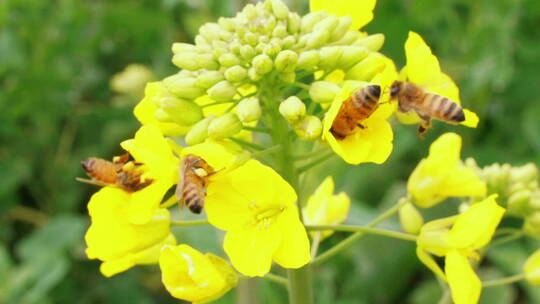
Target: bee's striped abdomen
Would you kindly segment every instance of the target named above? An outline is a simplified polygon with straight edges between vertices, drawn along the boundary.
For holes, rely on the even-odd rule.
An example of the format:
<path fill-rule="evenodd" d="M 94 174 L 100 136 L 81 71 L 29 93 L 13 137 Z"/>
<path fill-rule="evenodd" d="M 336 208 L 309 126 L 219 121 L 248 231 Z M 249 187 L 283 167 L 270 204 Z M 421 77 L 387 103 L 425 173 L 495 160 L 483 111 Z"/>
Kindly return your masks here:
<path fill-rule="evenodd" d="M 205 196 L 203 188 L 202 182 L 189 182 L 184 184 L 183 190 L 183 194 L 182 196 L 185 204 L 193 213 L 200 214 L 204 206 L 204 200 Z"/>
<path fill-rule="evenodd" d="M 118 166 L 111 162 L 103 159 L 91 157 L 81 162 L 83 168 L 89 176 L 99 181 L 104 183 L 113 184 L 116 182 Z"/>
<path fill-rule="evenodd" d="M 463 109 L 458 104 L 451 100 L 445 97 L 435 94 L 426 94 L 424 102 L 427 103 L 427 107 L 431 110 L 431 114 L 436 118 L 444 121 L 453 122 L 461 122 L 465 120 Z"/>

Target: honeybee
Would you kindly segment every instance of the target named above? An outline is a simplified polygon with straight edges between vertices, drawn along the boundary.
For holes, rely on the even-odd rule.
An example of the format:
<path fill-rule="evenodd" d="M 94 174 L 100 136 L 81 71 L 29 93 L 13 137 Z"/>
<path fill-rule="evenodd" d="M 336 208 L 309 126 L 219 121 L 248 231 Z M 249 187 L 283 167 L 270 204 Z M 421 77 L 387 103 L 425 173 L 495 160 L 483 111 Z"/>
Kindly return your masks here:
<path fill-rule="evenodd" d="M 397 98 L 398 102 L 398 108 L 400 112 L 409 112 L 414 110 L 423 121 L 418 128 L 418 134 L 422 137 L 431 126 L 431 119 L 437 119 L 449 123 L 458 123 L 465 120 L 465 116 L 462 107 L 455 102 L 443 96 L 427 92 L 421 87 L 415 84 L 408 82 L 394 81 L 391 87 L 391 99 Z"/>
<path fill-rule="evenodd" d="M 141 178 L 142 173 L 139 169 L 142 163 L 132 161 L 128 161 L 130 157 L 129 153 L 124 153 L 126 154 L 114 158 L 112 162 L 104 159 L 92 157 L 80 162 L 87 175 L 93 179 L 89 180 L 77 178 L 78 181 L 84 182 L 101 186 L 111 185 L 113 184 L 128 192 L 134 192 L 142 189 L 151 184 L 152 180 L 148 179 L 144 180 Z"/>
<path fill-rule="evenodd" d="M 209 177 L 217 172 L 203 159 L 195 155 L 187 154 L 183 159 L 180 165 L 180 179 L 176 188 L 176 195 L 179 201 L 187 206 L 194 214 L 200 214 L 203 208 L 206 195 L 206 189 L 208 182 L 208 177 Z"/>
<path fill-rule="evenodd" d="M 351 134 L 353 134 L 356 127 L 365 128 L 360 122 L 366 119 L 378 108 L 379 104 L 378 102 L 381 94 L 381 89 L 379 85 L 369 85 L 354 92 L 348 99 L 344 101 L 334 121 L 330 130 L 335 137 L 340 140 Z"/>

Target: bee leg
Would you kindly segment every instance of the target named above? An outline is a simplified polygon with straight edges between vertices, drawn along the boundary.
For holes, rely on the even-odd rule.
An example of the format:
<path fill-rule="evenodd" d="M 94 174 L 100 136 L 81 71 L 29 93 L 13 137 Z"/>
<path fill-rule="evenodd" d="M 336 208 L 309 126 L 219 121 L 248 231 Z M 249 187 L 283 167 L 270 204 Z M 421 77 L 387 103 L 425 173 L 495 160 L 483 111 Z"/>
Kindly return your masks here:
<path fill-rule="evenodd" d="M 423 121 L 419 126 L 418 129 L 418 134 L 421 139 L 424 139 L 424 136 L 427 131 L 431 128 L 431 118 L 427 115 L 419 115 L 420 117 Z"/>
<path fill-rule="evenodd" d="M 362 123 L 357 123 L 357 126 L 361 129 L 366 129 L 367 127 L 361 124 Z"/>

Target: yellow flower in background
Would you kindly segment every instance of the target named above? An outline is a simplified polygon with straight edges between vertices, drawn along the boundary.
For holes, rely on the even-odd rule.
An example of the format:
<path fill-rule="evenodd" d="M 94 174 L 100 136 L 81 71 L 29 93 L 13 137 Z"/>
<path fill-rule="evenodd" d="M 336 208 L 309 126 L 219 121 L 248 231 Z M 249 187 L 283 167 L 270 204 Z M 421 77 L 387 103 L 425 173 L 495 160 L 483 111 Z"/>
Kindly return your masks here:
<path fill-rule="evenodd" d="M 351 29 L 359 29 L 370 22 L 373 18 L 373 10 L 376 4 L 376 0 L 364 0 L 360 1 L 340 0 L 336 0 L 332 1 L 328 0 L 310 0 L 310 12 L 323 11 L 340 16 L 350 16 L 352 19 Z"/>
<path fill-rule="evenodd" d="M 334 182 L 331 175 L 324 180 L 309 198 L 307 204 L 302 211 L 304 223 L 308 225 L 334 225 L 342 223 L 347 217 L 350 206 L 350 198 L 343 192 L 336 195 L 333 194 L 334 188 Z M 321 232 L 321 238 L 325 238 L 331 235 L 334 231 L 328 230 Z M 312 236 L 318 232 L 311 232 Z"/>
<path fill-rule="evenodd" d="M 496 195 L 492 195 L 483 201 L 473 205 L 460 215 L 436 220 L 426 223 L 421 230 L 417 242 L 417 255 L 423 263 L 442 279 L 447 281 L 452 292 L 452 298 L 456 304 L 470 304 L 477 303 L 481 292 L 481 283 L 468 261 L 469 258 L 479 258 L 476 251 L 486 246 L 491 240 L 506 210 L 499 206 L 495 200 Z M 445 256 L 444 273 L 430 255 Z"/>
<path fill-rule="evenodd" d="M 486 185 L 472 169 L 464 166 L 460 159 L 460 155 L 462 140 L 460 136 L 454 133 L 445 133 L 431 144 L 428 157 L 420 161 L 420 162 L 409 178 L 407 187 L 409 195 L 413 198 L 413 201 L 417 206 L 426 208 L 431 207 L 440 202 L 448 197 L 459 197 L 472 196 L 481 197 L 486 195 Z"/>
<path fill-rule="evenodd" d="M 184 244 L 176 246 L 167 245 L 162 247 L 159 259 L 159 264 L 162 274 L 162 282 L 172 296 L 179 299 L 195 303 L 207 303 L 219 298 L 237 285 L 238 278 L 232 267 L 223 259 L 215 255 L 208 253 L 204 255 L 191 247 Z"/>
<path fill-rule="evenodd" d="M 236 169 L 220 174 L 216 174 L 209 185 L 206 200 L 206 210 L 209 222 L 218 228 L 227 231 L 224 241 L 224 248 L 233 265 L 238 271 L 247 276 L 265 276 L 269 271 L 273 261 L 285 268 L 298 268 L 308 263 L 310 259 L 308 237 L 305 229 L 300 220 L 298 210 L 295 204 L 297 199 L 295 191 L 283 178 L 272 169 L 255 160 L 251 160 Z"/>
<path fill-rule="evenodd" d="M 379 164 L 384 163 L 391 153 L 393 146 L 393 132 L 390 123 L 386 120 L 395 110 L 395 104 L 382 104 L 366 119 L 360 122 L 365 128 L 357 128 L 355 133 L 347 136 L 343 139 L 337 139 L 330 130 L 335 119 L 338 114 L 343 103 L 346 100 L 357 90 L 368 84 L 374 84 L 378 85 L 383 89 L 389 86 L 395 78 L 396 73 L 394 64 L 390 60 L 386 62 L 383 70 L 375 75 L 369 83 L 361 83 L 361 86 L 355 86 L 358 82 L 349 82 L 345 81 L 341 93 L 336 96 L 325 116 L 323 120 L 323 129 L 322 138 L 329 144 L 333 151 L 341 157 L 346 162 L 350 164 L 358 164 L 366 162 L 371 162 Z M 389 96 L 382 91 L 380 102 L 384 102 L 388 100 Z"/>
<path fill-rule="evenodd" d="M 176 240 L 169 230 L 170 218 L 168 210 L 164 209 L 155 209 L 149 221 L 141 225 L 132 224 L 128 218 L 130 199 L 130 194 L 120 189 L 113 187 L 104 187 L 92 196 L 88 205 L 88 209 L 91 220 L 91 224 L 85 236 L 87 246 L 86 253 L 89 259 L 98 259 L 102 261 L 100 269 L 103 274 L 108 277 L 128 269 L 138 264 L 148 264 L 157 263 L 161 246 L 165 244 L 175 244 Z"/>
<path fill-rule="evenodd" d="M 536 251 L 535 251 L 526 261 L 523 267 L 523 271 L 528 282 L 533 285 L 538 286 L 540 286 L 540 249 Z"/>
<path fill-rule="evenodd" d="M 151 82 L 146 84 L 144 98 L 134 107 L 134 116 L 140 121 L 142 125 L 156 124 L 164 135 L 171 136 L 176 136 L 185 135 L 189 129 L 189 127 L 181 126 L 175 123 L 169 122 L 161 122 L 156 119 L 155 114 L 158 108 L 156 101 L 166 91 L 161 82 Z"/>
<path fill-rule="evenodd" d="M 408 81 L 421 86 L 429 92 L 446 97 L 459 104 L 461 104 L 459 96 L 459 89 L 450 77 L 441 71 L 438 59 L 432 53 L 431 49 L 417 33 L 410 31 L 405 45 L 406 65 L 400 73 L 400 80 Z M 401 122 L 408 124 L 416 124 L 422 121 L 414 111 L 406 113 L 396 113 Z M 465 116 L 465 120 L 459 124 L 474 128 L 477 126 L 479 119 L 475 113 L 467 109 L 463 109 Z"/>
<path fill-rule="evenodd" d="M 150 220 L 169 188 L 178 181 L 178 176 L 179 160 L 174 155 L 171 148 L 171 143 L 165 139 L 156 125 L 143 125 L 136 133 L 134 139 L 130 139 L 122 142 L 121 146 L 133 156 L 135 161 L 143 163 L 143 178 L 152 179 L 152 183 L 141 190 L 129 193 L 130 203 L 128 207 L 128 211 L 130 219 L 134 224 L 142 224 Z"/>

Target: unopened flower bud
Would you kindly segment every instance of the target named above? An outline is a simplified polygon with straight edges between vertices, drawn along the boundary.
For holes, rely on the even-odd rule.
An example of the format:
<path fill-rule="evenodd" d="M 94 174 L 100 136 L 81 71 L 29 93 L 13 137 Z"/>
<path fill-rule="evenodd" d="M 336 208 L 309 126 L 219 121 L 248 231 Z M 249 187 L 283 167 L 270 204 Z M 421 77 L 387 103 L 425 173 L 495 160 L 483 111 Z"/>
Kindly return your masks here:
<path fill-rule="evenodd" d="M 280 38 L 284 38 L 286 35 L 287 37 L 287 30 L 285 26 L 283 25 L 277 25 L 272 32 L 272 36 L 275 37 Z"/>
<path fill-rule="evenodd" d="M 538 178 L 538 168 L 532 163 L 530 163 L 520 167 L 516 167 L 512 168 L 511 173 L 511 177 L 513 181 L 523 182 L 536 181 Z"/>
<path fill-rule="evenodd" d="M 337 16 L 333 15 L 330 15 L 325 18 L 319 22 L 315 24 L 314 29 L 313 27 L 313 32 L 324 31 L 331 33 L 338 25 L 339 24 L 339 20 Z"/>
<path fill-rule="evenodd" d="M 184 69 L 194 71 L 199 69 L 199 66 L 195 58 L 199 55 L 195 53 L 186 52 L 182 52 L 174 55 L 172 60 L 173 64 L 182 69 Z"/>
<path fill-rule="evenodd" d="M 263 75 L 257 73 L 256 69 L 253 67 L 252 67 L 248 69 L 248 76 L 250 80 L 254 81 L 258 81 L 263 78 L 262 77 Z"/>
<path fill-rule="evenodd" d="M 306 47 L 312 49 L 318 48 L 322 46 L 328 41 L 329 35 L 330 35 L 328 30 L 322 30 L 315 32 L 305 35 L 305 37 L 308 37 L 306 41 Z"/>
<path fill-rule="evenodd" d="M 221 27 L 223 29 L 231 32 L 235 30 L 236 26 L 236 24 L 233 18 L 229 18 L 221 17 L 218 19 L 218 23 Z"/>
<path fill-rule="evenodd" d="M 284 82 L 287 83 L 291 83 L 295 82 L 296 78 L 296 73 L 293 71 L 289 72 L 283 72 L 279 74 L 280 79 Z"/>
<path fill-rule="evenodd" d="M 190 53 L 197 53 L 198 50 L 196 46 L 192 44 L 184 43 L 173 43 L 172 48 L 172 52 L 176 54 L 177 53 L 189 52 Z"/>
<path fill-rule="evenodd" d="M 229 68 L 225 71 L 225 77 L 228 81 L 233 82 L 240 82 L 244 80 L 247 76 L 247 70 L 241 66 L 240 65 L 236 65 Z"/>
<path fill-rule="evenodd" d="M 207 92 L 210 97 L 214 100 L 219 102 L 221 101 L 225 102 L 226 101 L 231 101 L 236 94 L 236 87 L 229 82 L 229 81 L 224 80 L 219 82 L 210 88 Z"/>
<path fill-rule="evenodd" d="M 301 18 L 301 30 L 303 33 L 307 33 L 311 32 L 313 28 L 316 24 L 327 16 L 327 13 L 323 11 L 318 11 L 316 12 L 312 12 L 306 15 Z"/>
<path fill-rule="evenodd" d="M 347 70 L 365 58 L 368 54 L 368 50 L 363 47 L 349 46 L 342 46 L 343 52 L 337 63 L 337 67 Z"/>
<path fill-rule="evenodd" d="M 200 74 L 199 75 L 196 80 L 195 85 L 202 88 L 207 89 L 209 88 L 220 81 L 224 79 L 223 75 L 221 72 L 215 71 L 205 71 Z"/>
<path fill-rule="evenodd" d="M 291 72 L 295 70 L 296 64 L 298 60 L 298 56 L 296 52 L 289 50 L 284 50 L 279 53 L 276 58 L 274 63 L 277 70 L 281 72 Z"/>
<path fill-rule="evenodd" d="M 329 40 L 331 42 L 340 40 L 346 34 L 350 27 L 352 23 L 352 18 L 349 16 L 343 16 L 338 19 L 338 23 L 336 27 L 332 29 L 331 27 L 331 32 Z"/>
<path fill-rule="evenodd" d="M 523 227 L 523 231 L 527 234 L 535 238 L 540 239 L 540 211 L 538 211 L 526 217 L 524 223 Z"/>
<path fill-rule="evenodd" d="M 298 59 L 297 66 L 298 69 L 313 70 L 317 69 L 316 68 L 319 63 L 319 52 L 315 50 L 311 50 L 309 51 L 301 52 Z"/>
<path fill-rule="evenodd" d="M 190 99 L 194 99 L 200 96 L 204 95 L 204 89 L 196 86 L 196 78 L 188 77 L 184 77 L 178 74 L 175 74 L 164 79 L 163 83 L 167 90 L 181 98 Z"/>
<path fill-rule="evenodd" d="M 422 216 L 415 206 L 412 203 L 408 202 L 402 206 L 399 210 L 399 216 L 401 225 L 404 231 L 411 234 L 419 234 L 420 230 L 424 223 L 424 220 Z"/>
<path fill-rule="evenodd" d="M 280 114 L 290 123 L 293 124 L 298 121 L 305 116 L 306 112 L 306 106 L 297 96 L 291 96 L 280 103 L 279 110 Z"/>
<path fill-rule="evenodd" d="M 255 55 L 256 54 L 255 51 L 252 46 L 248 45 L 243 45 L 240 50 L 240 55 L 243 59 L 247 60 L 251 60 Z"/>
<path fill-rule="evenodd" d="M 523 267 L 523 271 L 525 275 L 526 280 L 532 285 L 540 286 L 540 250 L 536 250 L 526 261 Z"/>
<path fill-rule="evenodd" d="M 231 53 L 224 53 L 226 54 L 222 54 L 219 58 L 219 62 L 222 66 L 227 67 L 229 67 L 240 64 L 240 60 L 238 57 Z"/>
<path fill-rule="evenodd" d="M 346 78 L 351 79 L 369 81 L 378 73 L 382 71 L 385 67 L 386 63 L 382 59 L 382 55 L 375 53 L 370 53 L 367 57 L 358 63 L 354 66 L 348 71 L 347 70 Z"/>
<path fill-rule="evenodd" d="M 319 138 L 322 132 L 322 122 L 318 117 L 314 116 L 305 116 L 294 124 L 294 129 L 296 134 L 302 139 L 310 141 L 314 140 Z"/>
<path fill-rule="evenodd" d="M 329 46 L 327 47 L 322 47 L 320 51 L 319 52 L 320 57 L 319 68 L 323 69 L 324 70 L 331 70 L 337 65 L 338 59 L 339 61 L 343 53 L 343 48 L 340 46 Z"/>
<path fill-rule="evenodd" d="M 232 136 L 238 133 L 242 130 L 242 124 L 237 115 L 233 113 L 228 113 L 216 118 L 211 121 L 208 127 L 208 136 L 213 139 L 224 139 Z"/>
<path fill-rule="evenodd" d="M 317 81 L 312 83 L 309 90 L 309 94 L 311 98 L 314 102 L 321 103 L 329 103 L 334 100 L 335 96 L 341 92 L 341 88 L 336 84 L 332 82 L 324 81 Z"/>
<path fill-rule="evenodd" d="M 283 37 L 282 44 L 282 48 L 283 50 L 290 49 L 293 47 L 296 42 L 296 38 L 293 36 L 288 36 L 284 38 Z"/>
<path fill-rule="evenodd" d="M 186 135 L 185 137 L 185 141 L 187 145 L 191 146 L 204 142 L 204 141 L 208 136 L 208 129 L 210 122 L 215 118 L 215 114 L 210 116 L 198 122 L 194 125 L 192 127 Z"/>
<path fill-rule="evenodd" d="M 512 193 L 508 199 L 507 204 L 507 209 L 509 213 L 514 215 L 525 216 L 530 213 L 531 208 L 530 204 L 531 195 L 531 191 L 527 189 L 525 189 Z"/>
<path fill-rule="evenodd" d="M 293 34 L 297 33 L 300 29 L 301 22 L 301 18 L 298 14 L 294 13 L 290 13 L 288 14 L 287 23 L 287 30 L 289 34 Z"/>
<path fill-rule="evenodd" d="M 280 19 L 286 19 L 289 13 L 289 10 L 285 4 L 280 0 L 269 0 L 271 1 L 272 9 L 273 12 L 276 17 Z"/>
<path fill-rule="evenodd" d="M 194 40 L 197 47 L 206 47 L 210 46 L 210 43 L 204 37 L 200 35 L 196 35 Z"/>
<path fill-rule="evenodd" d="M 267 55 L 272 58 L 274 58 L 281 50 L 281 46 L 279 43 L 273 42 L 268 43 L 263 49 L 263 53 Z"/>
<path fill-rule="evenodd" d="M 174 122 L 180 125 L 184 126 L 188 126 L 192 125 L 201 120 L 203 116 L 202 109 L 198 105 L 191 101 L 186 100 L 174 97 L 164 97 L 159 100 L 159 107 L 168 114 L 168 117 Z"/>
<path fill-rule="evenodd" d="M 370 51 L 375 52 L 379 50 L 380 50 L 384 43 L 385 39 L 385 38 L 384 34 L 375 34 L 360 38 L 353 43 L 354 46 L 361 46 L 366 48 Z"/>
<path fill-rule="evenodd" d="M 334 45 L 350 45 L 355 41 L 357 40 L 360 34 L 358 31 L 354 30 L 349 30 L 337 41 L 333 42 Z"/>
<path fill-rule="evenodd" d="M 266 74 L 271 71 L 273 67 L 273 63 L 271 58 L 267 55 L 263 54 L 260 54 L 255 57 L 252 62 L 253 66 L 258 74 L 262 75 Z"/>
<path fill-rule="evenodd" d="M 258 36 L 253 33 L 249 32 L 245 34 L 244 38 L 244 42 L 249 44 L 249 45 L 253 46 L 257 45 L 259 41 L 258 40 Z"/>
<path fill-rule="evenodd" d="M 258 120 L 261 116 L 261 109 L 258 98 L 253 97 L 249 98 L 246 98 L 240 101 L 236 109 L 236 112 L 239 118 L 243 122 L 249 122 Z"/>
<path fill-rule="evenodd" d="M 218 24 L 214 23 L 207 23 L 203 25 L 202 25 L 199 30 L 199 34 L 204 37 L 207 41 L 212 41 L 219 40 L 220 38 L 220 32 L 222 31 L 221 27 Z"/>

